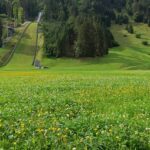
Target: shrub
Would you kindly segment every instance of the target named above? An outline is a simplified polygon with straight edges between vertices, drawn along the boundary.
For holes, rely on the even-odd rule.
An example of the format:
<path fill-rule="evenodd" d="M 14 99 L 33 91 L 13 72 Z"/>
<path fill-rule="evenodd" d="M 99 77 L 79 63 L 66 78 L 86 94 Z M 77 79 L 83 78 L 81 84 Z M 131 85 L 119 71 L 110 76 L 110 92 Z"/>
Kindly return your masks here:
<path fill-rule="evenodd" d="M 147 41 L 143 41 L 142 44 L 146 46 L 148 45 L 148 42 Z"/>
<path fill-rule="evenodd" d="M 148 25 L 150 28 L 150 18 L 148 21 Z"/>
<path fill-rule="evenodd" d="M 120 46 L 118 42 L 117 41 L 113 41 L 113 47 L 117 47 Z"/>
<path fill-rule="evenodd" d="M 128 25 L 127 24 L 126 29 L 127 31 L 132 34 L 134 33 L 134 29 L 132 24 Z"/>
<path fill-rule="evenodd" d="M 141 38 L 141 34 L 136 34 L 136 38 L 140 38 L 139 39 Z"/>
<path fill-rule="evenodd" d="M 136 13 L 134 16 L 135 23 L 136 22 L 143 22 L 144 18 L 144 15 L 140 13 Z"/>
<path fill-rule="evenodd" d="M 121 25 L 124 24 L 128 24 L 129 20 L 129 19 L 127 15 L 119 14 L 116 18 L 116 23 Z"/>
<path fill-rule="evenodd" d="M 0 19 L 0 47 L 2 47 L 2 42 L 3 44 L 2 40 L 3 30 L 2 21 Z"/>

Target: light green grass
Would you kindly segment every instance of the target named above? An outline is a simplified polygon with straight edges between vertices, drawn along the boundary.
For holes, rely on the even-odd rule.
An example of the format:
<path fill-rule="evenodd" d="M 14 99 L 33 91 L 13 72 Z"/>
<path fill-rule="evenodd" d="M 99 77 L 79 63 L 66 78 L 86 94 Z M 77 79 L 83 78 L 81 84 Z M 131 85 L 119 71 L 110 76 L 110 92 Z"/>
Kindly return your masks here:
<path fill-rule="evenodd" d="M 43 71 L 21 72 L 10 72 L 4 71 L 0 73 L 0 124 L 0 148 L 5 149 L 35 149 L 69 150 L 76 149 L 80 150 L 87 149 L 101 149 L 116 150 L 139 149 L 146 150 L 150 149 L 150 145 L 149 141 L 150 137 L 150 102 L 150 72 L 138 71 L 123 71 L 87 72 L 59 72 Z"/>

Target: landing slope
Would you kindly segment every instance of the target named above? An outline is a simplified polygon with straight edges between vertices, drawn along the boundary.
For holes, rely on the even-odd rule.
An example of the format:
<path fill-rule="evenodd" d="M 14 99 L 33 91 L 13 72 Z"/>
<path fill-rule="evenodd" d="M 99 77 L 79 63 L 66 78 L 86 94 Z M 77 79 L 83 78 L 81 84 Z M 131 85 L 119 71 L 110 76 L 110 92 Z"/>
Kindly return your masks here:
<path fill-rule="evenodd" d="M 21 70 L 30 69 L 32 68 L 32 63 L 35 50 L 36 35 L 37 23 L 32 23 L 28 28 L 21 41 L 15 52 L 15 53 L 11 61 L 10 62 L 4 69 L 12 70 L 13 68 L 13 70 L 17 69 Z"/>
<path fill-rule="evenodd" d="M 11 54 L 16 45 L 21 37 L 23 33 L 27 27 L 29 23 L 30 22 L 27 22 L 22 25 L 22 26 L 15 28 L 15 33 L 12 37 L 8 37 L 8 38 L 4 40 L 4 43 L 3 48 L 0 48 L 0 61 L 2 64 L 9 59 L 9 57 Z"/>

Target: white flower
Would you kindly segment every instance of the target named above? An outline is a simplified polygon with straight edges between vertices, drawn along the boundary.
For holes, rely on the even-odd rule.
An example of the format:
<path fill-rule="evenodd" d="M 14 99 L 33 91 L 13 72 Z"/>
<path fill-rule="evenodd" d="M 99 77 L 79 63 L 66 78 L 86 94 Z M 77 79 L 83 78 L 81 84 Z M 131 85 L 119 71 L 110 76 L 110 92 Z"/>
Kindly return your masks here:
<path fill-rule="evenodd" d="M 146 128 L 147 131 L 150 131 L 150 128 Z"/>

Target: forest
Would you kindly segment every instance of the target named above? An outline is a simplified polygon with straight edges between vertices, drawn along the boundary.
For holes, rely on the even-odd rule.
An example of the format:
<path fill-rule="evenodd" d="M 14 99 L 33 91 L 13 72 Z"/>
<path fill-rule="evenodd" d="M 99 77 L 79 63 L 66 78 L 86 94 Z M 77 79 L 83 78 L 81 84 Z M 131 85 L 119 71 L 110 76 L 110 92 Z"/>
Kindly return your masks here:
<path fill-rule="evenodd" d="M 46 3 L 45 10 L 44 30 L 45 42 L 45 47 L 47 55 L 59 57 L 61 56 L 85 57 L 102 56 L 108 54 L 109 48 L 113 47 L 118 45 L 109 29 L 112 23 L 121 24 L 132 24 L 133 21 L 140 22 L 144 22 L 150 25 L 149 21 L 150 19 L 150 12 L 149 5 L 150 7 L 150 2 L 144 0 L 138 1 L 126 0 L 128 1 L 120 0 L 115 1 L 111 0 L 81 0 L 75 1 L 77 0 L 68 1 L 66 0 L 57 2 L 52 0 L 48 0 L 44 2 Z"/>
<path fill-rule="evenodd" d="M 109 53 L 109 48 L 113 47 L 118 45 L 109 29 L 110 25 L 115 23 L 118 24 L 129 24 L 131 25 L 133 21 L 138 22 L 142 22 L 147 23 L 150 27 L 150 1 L 144 0 L 81 0 L 45 0 L 41 1 L 37 0 L 2 0 L 0 3 L 0 13 L 5 14 L 9 17 L 14 19 L 17 24 L 24 22 L 24 19 L 33 20 L 37 17 L 39 11 L 43 11 L 44 13 L 43 22 L 42 22 L 44 37 L 44 44 L 45 52 L 48 57 L 52 56 L 57 57 L 65 56 L 74 57 L 88 57 L 103 56 Z M 0 37 L 2 37 L 2 32 L 0 32 Z M 1 43 L 2 43 L 2 38 L 0 38 Z M 0 30 L 2 31 L 2 26 Z"/>

